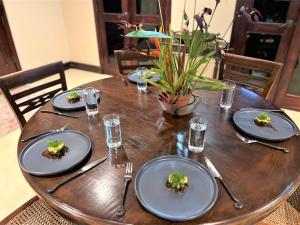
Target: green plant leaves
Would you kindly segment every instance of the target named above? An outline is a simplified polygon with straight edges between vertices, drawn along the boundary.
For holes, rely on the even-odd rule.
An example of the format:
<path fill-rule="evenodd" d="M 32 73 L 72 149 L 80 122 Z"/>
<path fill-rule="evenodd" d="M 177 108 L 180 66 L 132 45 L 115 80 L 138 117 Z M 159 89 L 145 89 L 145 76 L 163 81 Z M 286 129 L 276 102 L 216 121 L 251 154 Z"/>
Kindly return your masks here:
<path fill-rule="evenodd" d="M 134 31 L 130 32 L 124 36 L 127 36 L 125 37 L 140 38 L 160 38 L 169 39 L 173 37 L 167 35 L 166 34 L 155 31 L 146 31 L 142 29 L 141 29 Z"/>
<path fill-rule="evenodd" d="M 192 35 L 192 39 L 189 53 L 190 55 L 188 56 L 192 59 L 195 59 L 200 53 L 204 49 L 205 43 L 205 33 L 204 33 L 199 30 L 198 31 L 194 31 Z"/>

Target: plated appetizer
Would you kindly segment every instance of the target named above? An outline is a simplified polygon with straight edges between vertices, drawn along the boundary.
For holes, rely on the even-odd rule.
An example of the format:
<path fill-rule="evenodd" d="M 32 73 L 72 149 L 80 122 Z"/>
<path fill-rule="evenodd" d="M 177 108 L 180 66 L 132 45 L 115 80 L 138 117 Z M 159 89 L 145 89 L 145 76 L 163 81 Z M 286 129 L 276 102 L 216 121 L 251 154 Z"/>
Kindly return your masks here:
<path fill-rule="evenodd" d="M 67 98 L 68 102 L 72 104 L 73 103 L 79 102 L 82 97 L 74 90 L 71 90 L 69 93 L 68 97 Z"/>
<path fill-rule="evenodd" d="M 43 156 L 48 157 L 46 158 L 57 159 L 62 158 L 68 150 L 68 149 L 62 141 L 58 140 L 53 140 L 55 141 L 50 141 L 48 142 L 48 146 L 47 150 L 43 152 Z"/>
<path fill-rule="evenodd" d="M 254 119 L 254 121 L 257 126 L 266 127 L 270 127 L 271 125 L 271 118 L 269 116 L 266 112 L 262 112 L 259 116 Z"/>
<path fill-rule="evenodd" d="M 188 186 L 188 177 L 183 174 L 179 172 L 172 172 L 168 177 L 168 181 L 167 179 L 166 185 L 169 190 L 177 193 L 182 194 L 187 191 Z"/>

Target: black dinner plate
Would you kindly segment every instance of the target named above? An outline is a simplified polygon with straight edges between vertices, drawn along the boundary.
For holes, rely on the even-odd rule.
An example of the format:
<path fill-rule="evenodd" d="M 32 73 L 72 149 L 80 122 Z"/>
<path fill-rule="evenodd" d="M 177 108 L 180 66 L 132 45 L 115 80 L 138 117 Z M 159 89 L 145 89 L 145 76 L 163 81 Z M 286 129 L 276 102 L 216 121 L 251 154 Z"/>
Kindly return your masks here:
<path fill-rule="evenodd" d="M 73 103 L 69 103 L 67 99 L 68 96 L 70 91 L 72 91 L 73 90 L 68 90 L 57 94 L 52 98 L 51 102 L 53 106 L 54 107 L 61 110 L 71 111 L 74 110 L 80 110 L 85 108 L 85 103 L 83 97 L 83 88 L 79 88 L 74 90 L 82 97 L 79 102 Z M 98 101 L 100 97 L 98 93 Z"/>
<path fill-rule="evenodd" d="M 59 174 L 71 169 L 77 165 L 85 159 L 89 154 L 91 150 L 91 142 L 90 138 L 86 135 L 80 132 L 71 130 L 66 130 L 61 132 L 55 132 L 44 135 L 36 139 L 27 145 L 21 152 L 19 156 L 19 165 L 24 171 L 33 175 L 40 176 L 46 176 Z M 47 150 L 47 145 L 48 141 L 53 141 L 55 140 L 59 140 L 63 142 L 68 149 L 68 152 L 62 158 L 58 159 L 51 159 L 47 157 L 43 156 L 43 152 Z"/>
<path fill-rule="evenodd" d="M 215 203 L 218 195 L 218 188 L 215 180 L 204 166 L 193 160 L 186 158 L 182 158 L 175 156 L 164 156 L 151 160 L 142 166 L 137 173 L 135 180 L 135 190 L 137 198 L 144 208 L 155 215 L 164 219 L 175 221 L 185 221 L 194 219 L 202 215 L 211 209 Z M 168 190 L 166 186 L 166 182 L 170 173 L 173 172 L 180 172 L 189 177 L 189 186 L 187 191 L 181 195 Z"/>
<path fill-rule="evenodd" d="M 245 133 L 253 137 L 269 141 L 282 141 L 290 138 L 296 134 L 297 129 L 294 123 L 290 120 L 282 115 L 278 113 L 272 112 L 267 112 L 271 119 L 271 123 L 272 127 L 262 127 L 258 126 L 254 123 L 254 119 L 261 114 L 265 110 L 259 109 L 242 109 L 234 113 L 233 117 L 233 121 L 236 126 Z"/>
<path fill-rule="evenodd" d="M 141 75 L 137 72 L 139 71 L 134 70 L 134 71 L 128 74 L 128 80 L 131 82 L 136 84 L 137 83 L 139 79 L 139 75 Z M 157 74 L 156 74 L 149 80 L 152 80 L 154 82 L 158 82 L 160 80 L 160 76 Z"/>

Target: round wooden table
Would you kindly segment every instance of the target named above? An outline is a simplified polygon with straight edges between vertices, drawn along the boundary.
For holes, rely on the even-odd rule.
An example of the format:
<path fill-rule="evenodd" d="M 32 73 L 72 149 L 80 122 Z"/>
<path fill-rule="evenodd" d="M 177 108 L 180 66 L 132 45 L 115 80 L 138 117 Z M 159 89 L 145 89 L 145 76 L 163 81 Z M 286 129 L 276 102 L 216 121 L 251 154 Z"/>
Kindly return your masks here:
<path fill-rule="evenodd" d="M 244 204 L 244 209 L 234 209 L 233 202 L 218 181 L 219 191 L 217 202 L 210 211 L 201 217 L 181 224 L 252 224 L 261 220 L 269 214 L 294 191 L 300 180 L 300 137 L 294 137 L 290 139 L 276 144 L 290 148 L 288 154 L 256 144 L 249 145 L 242 142 L 235 135 L 236 129 L 233 124 L 232 119 L 233 114 L 237 109 L 245 107 L 274 108 L 273 105 L 251 91 L 242 88 L 237 90 L 232 109 L 228 111 L 224 111 L 219 108 L 219 92 L 199 92 L 204 98 L 205 103 L 198 106 L 194 113 L 207 118 L 208 122 L 205 149 L 201 154 L 193 154 L 186 149 L 186 140 L 182 141 L 182 137 L 187 137 L 188 131 L 188 122 L 192 115 L 188 116 L 175 118 L 163 112 L 156 99 L 155 88 L 151 86 L 149 94 L 139 94 L 135 85 L 131 84 L 127 86 L 118 78 L 110 78 L 104 80 L 92 82 L 86 85 L 101 90 L 100 116 L 88 120 L 85 110 L 70 113 L 81 117 L 76 119 L 38 112 L 29 120 L 22 132 L 21 137 L 25 138 L 40 132 L 59 128 L 67 124 L 69 129 L 78 130 L 88 135 L 92 141 L 92 154 L 88 159 L 76 168 L 59 176 L 45 177 L 38 177 L 23 173 L 27 181 L 40 197 L 48 204 L 66 217 L 78 222 L 90 224 L 174 224 L 174 222 L 161 219 L 148 212 L 139 204 L 134 191 L 134 181 L 136 173 L 143 164 L 156 157 L 166 155 L 177 155 L 181 157 L 188 157 L 203 163 L 203 156 L 209 157 L 223 176 L 231 190 Z M 123 146 L 117 152 L 106 147 L 104 131 L 102 120 L 103 115 L 112 112 L 120 114 L 121 120 Z M 77 178 L 62 186 L 54 194 L 46 194 L 46 189 L 80 168 L 84 165 L 108 154 L 108 160 Z M 125 171 L 124 164 L 127 160 L 132 161 L 134 166 L 133 180 L 129 185 L 125 206 L 126 212 L 125 216 L 120 218 L 115 214 L 120 202 Z M 42 109 L 52 110 L 52 103 L 47 103 Z M 19 141 L 18 154 L 26 144 Z"/>

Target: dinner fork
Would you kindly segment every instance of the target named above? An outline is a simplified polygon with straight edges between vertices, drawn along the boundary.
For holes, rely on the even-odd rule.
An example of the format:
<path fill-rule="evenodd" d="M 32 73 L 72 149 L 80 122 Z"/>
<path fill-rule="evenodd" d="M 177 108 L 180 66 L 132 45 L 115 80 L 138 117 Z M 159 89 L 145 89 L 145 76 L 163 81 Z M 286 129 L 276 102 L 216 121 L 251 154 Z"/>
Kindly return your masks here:
<path fill-rule="evenodd" d="M 120 74 L 121 79 L 125 86 L 128 86 L 128 82 L 124 79 L 124 75 L 122 74 Z"/>
<path fill-rule="evenodd" d="M 286 153 L 290 152 L 289 151 L 288 148 L 282 147 L 277 146 L 269 144 L 269 143 L 262 142 L 254 139 L 248 139 L 242 136 L 241 134 L 237 133 L 236 132 L 236 136 L 245 143 L 250 144 L 254 143 L 258 143 L 262 145 L 268 146 L 268 147 L 282 151 Z"/>
<path fill-rule="evenodd" d="M 64 125 L 64 126 L 56 130 L 51 130 L 37 134 L 25 139 L 21 139 L 21 142 L 25 142 L 32 139 L 36 138 L 49 133 L 58 132 L 63 132 L 67 127 L 67 125 Z"/>
<path fill-rule="evenodd" d="M 133 164 L 132 162 L 128 162 L 127 164 L 126 162 L 126 166 L 124 180 L 124 187 L 121 202 L 119 208 L 117 210 L 117 215 L 120 217 L 124 215 L 125 213 L 125 207 L 124 209 L 125 200 L 127 189 L 128 183 L 131 181 L 132 177 L 133 168 Z"/>

